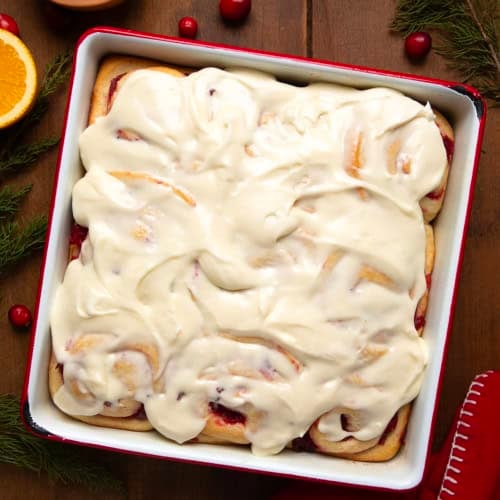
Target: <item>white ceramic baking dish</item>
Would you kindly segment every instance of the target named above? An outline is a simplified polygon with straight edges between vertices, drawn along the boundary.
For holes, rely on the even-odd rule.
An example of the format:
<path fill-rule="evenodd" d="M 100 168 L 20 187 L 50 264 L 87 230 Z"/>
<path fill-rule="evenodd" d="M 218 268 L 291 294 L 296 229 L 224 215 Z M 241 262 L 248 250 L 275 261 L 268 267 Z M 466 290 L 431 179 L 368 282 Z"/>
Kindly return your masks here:
<path fill-rule="evenodd" d="M 428 454 L 451 318 L 485 117 L 485 104 L 474 89 L 453 83 L 299 58 L 164 37 L 109 28 L 96 28 L 84 34 L 77 45 L 50 216 L 50 227 L 47 240 L 21 410 L 26 424 L 36 433 L 45 438 L 161 458 L 323 481 L 378 488 L 401 490 L 411 489 L 421 482 Z M 141 433 L 90 426 L 65 416 L 52 403 L 48 392 L 47 371 L 50 352 L 49 312 L 56 287 L 61 282 L 67 261 L 69 228 L 71 224 L 71 194 L 73 185 L 82 174 L 79 158 L 78 139 L 86 125 L 89 103 L 99 60 L 107 53 L 121 53 L 152 58 L 175 64 L 192 66 L 247 67 L 271 73 L 283 80 L 300 83 L 319 81 L 333 82 L 361 88 L 383 86 L 399 90 L 423 102 L 429 101 L 450 119 L 456 135 L 455 152 L 444 206 L 435 226 L 437 254 L 424 336 L 431 354 L 420 394 L 414 404 L 403 450 L 392 460 L 385 463 L 361 463 L 309 453 L 284 452 L 276 456 L 266 457 L 253 456 L 247 447 L 193 444 L 178 445 L 153 432 Z"/>

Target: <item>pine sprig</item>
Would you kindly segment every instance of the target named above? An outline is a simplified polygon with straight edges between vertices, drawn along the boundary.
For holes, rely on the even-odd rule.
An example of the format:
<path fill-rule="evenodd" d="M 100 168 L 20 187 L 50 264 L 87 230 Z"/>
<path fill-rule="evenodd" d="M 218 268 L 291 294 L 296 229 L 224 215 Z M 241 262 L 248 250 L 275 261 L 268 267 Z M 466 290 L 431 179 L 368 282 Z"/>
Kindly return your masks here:
<path fill-rule="evenodd" d="M 20 228 L 17 222 L 6 222 L 0 225 L 0 274 L 8 267 L 18 262 L 35 251 L 43 247 L 47 228 L 47 220 L 46 216 L 36 216 L 29 221 L 23 228 Z"/>
<path fill-rule="evenodd" d="M 52 62 L 47 65 L 42 85 L 33 108 L 23 120 L 7 130 L 2 132 L 0 136 L 2 146 L 0 150 L 0 178 L 19 171 L 36 162 L 41 155 L 52 148 L 58 143 L 59 139 L 54 137 L 43 138 L 31 143 L 24 143 L 20 142 L 25 132 L 38 123 L 48 109 L 48 97 L 56 91 L 68 78 L 70 70 L 71 54 L 65 53 L 54 58 Z M 17 191 L 5 186 L 0 192 L 0 274 L 9 266 L 18 262 L 33 252 L 43 247 L 47 223 L 46 216 L 35 217 L 22 228 L 15 222 L 10 221 L 17 212 L 21 201 L 30 190 L 32 186 L 26 186 Z"/>
<path fill-rule="evenodd" d="M 59 139 L 55 137 L 47 137 L 30 144 L 21 144 L 13 147 L 3 159 L 0 159 L 0 175 L 6 175 L 35 163 L 41 155 L 55 146 L 59 141 Z"/>
<path fill-rule="evenodd" d="M 20 132 L 18 134 L 22 134 L 26 129 L 39 121 L 48 109 L 48 97 L 52 94 L 62 85 L 67 81 L 70 75 L 72 56 L 71 52 L 66 52 L 55 57 L 50 63 L 46 65 L 43 83 L 32 110 L 19 125 Z"/>
<path fill-rule="evenodd" d="M 70 75 L 70 64 L 72 60 L 72 55 L 69 51 L 65 53 L 60 54 L 55 57 L 53 61 L 48 64 L 45 69 L 45 74 L 44 81 L 39 94 L 39 99 L 44 99 L 56 91 L 61 85 L 67 81 Z"/>
<path fill-rule="evenodd" d="M 65 484 L 70 483 L 81 484 L 93 492 L 105 490 L 113 490 L 123 493 L 125 489 L 123 483 L 109 472 L 106 468 L 86 461 L 69 445 L 43 440 L 27 432 L 20 419 L 19 412 L 19 399 L 12 395 L 0 395 L 0 462 L 11 464 L 39 473 L 43 471 L 47 472 L 50 478 L 61 482 Z"/>
<path fill-rule="evenodd" d="M 48 108 L 48 97 L 67 81 L 70 73 L 71 53 L 65 53 L 55 57 L 46 67 L 43 81 L 38 95 L 31 111 L 19 122 L 5 131 L 0 137 L 4 146 L 0 149 L 0 177 L 12 173 L 14 169 L 18 169 L 33 163 L 45 152 L 57 144 L 59 139 L 52 137 L 39 140 L 31 144 L 19 145 L 20 138 L 44 116 Z"/>
<path fill-rule="evenodd" d="M 486 97 L 490 99 L 496 104 L 500 104 L 500 63 L 498 37 L 500 13 L 498 0 L 398 0 L 395 17 L 389 27 L 405 36 L 416 31 L 435 30 L 439 40 L 435 47 L 436 52 L 446 58 L 450 66 L 462 75 L 464 81 L 474 86 Z"/>
<path fill-rule="evenodd" d="M 31 189 L 33 185 L 29 184 L 17 190 L 7 186 L 0 190 L 0 222 L 11 219 L 17 212 L 20 204 L 23 199 L 26 195 Z"/>
<path fill-rule="evenodd" d="M 19 399 L 10 395 L 0 395 L 0 462 L 8 463 L 40 473 L 45 470 L 50 478 L 66 483 L 74 483 L 81 484 L 93 491 L 105 489 L 112 489 L 124 492 L 124 485 L 104 468 L 83 459 L 80 453 L 66 445 L 42 440 L 28 433 L 21 422 L 19 414 Z M 72 58 L 68 53 L 57 57 L 47 66 L 43 83 L 33 108 L 21 122 L 0 133 L 0 177 L 20 170 L 36 161 L 40 156 L 58 143 L 58 138 L 49 137 L 27 144 L 21 142 L 24 134 L 41 120 L 48 108 L 48 98 L 69 77 L 69 64 Z M 21 227 L 14 219 L 24 198 L 31 189 L 31 184 L 17 189 L 6 187 L 0 190 L 0 276 L 8 268 L 43 246 L 47 227 L 47 218 L 43 216 L 34 217 Z"/>

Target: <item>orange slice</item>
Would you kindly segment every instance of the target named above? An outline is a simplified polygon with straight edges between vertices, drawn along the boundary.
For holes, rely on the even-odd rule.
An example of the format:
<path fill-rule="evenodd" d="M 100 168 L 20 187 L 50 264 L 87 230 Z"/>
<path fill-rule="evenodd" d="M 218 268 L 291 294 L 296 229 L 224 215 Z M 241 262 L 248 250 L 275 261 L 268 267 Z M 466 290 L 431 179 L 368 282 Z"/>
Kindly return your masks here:
<path fill-rule="evenodd" d="M 0 129 L 9 126 L 23 117 L 30 109 L 35 99 L 37 87 L 37 73 L 35 64 L 31 52 L 20 39 L 8 31 L 0 29 L 0 66 L 2 70 L 0 74 Z"/>

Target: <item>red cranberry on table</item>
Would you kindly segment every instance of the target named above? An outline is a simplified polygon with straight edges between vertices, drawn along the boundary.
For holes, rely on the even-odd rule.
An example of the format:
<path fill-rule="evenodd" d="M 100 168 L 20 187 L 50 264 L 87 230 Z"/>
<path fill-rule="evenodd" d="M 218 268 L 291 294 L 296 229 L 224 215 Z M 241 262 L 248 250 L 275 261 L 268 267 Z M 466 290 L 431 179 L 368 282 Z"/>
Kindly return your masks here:
<path fill-rule="evenodd" d="M 251 0 L 220 0 L 219 7 L 220 13 L 224 20 L 232 22 L 241 22 L 246 19 L 251 9 Z"/>
<path fill-rule="evenodd" d="M 198 23 L 194 18 L 190 17 L 184 17 L 179 20 L 178 27 L 179 31 L 179 35 L 186 38 L 195 38 L 197 33 L 198 27 Z"/>
<path fill-rule="evenodd" d="M 32 319 L 31 313 L 29 309 L 24 305 L 20 304 L 16 304 L 11 307 L 8 312 L 8 316 L 9 320 L 13 326 L 17 329 L 27 329 L 31 325 Z"/>
<path fill-rule="evenodd" d="M 0 29 L 3 29 L 8 31 L 19 37 L 20 32 L 17 24 L 15 20 L 10 16 L 6 14 L 2 13 L 0 13 Z"/>
<path fill-rule="evenodd" d="M 432 45 L 432 38 L 428 33 L 424 32 L 416 32 L 409 35 L 405 40 L 405 50 L 407 55 L 410 59 L 417 60 L 423 59 L 427 55 L 431 49 Z"/>

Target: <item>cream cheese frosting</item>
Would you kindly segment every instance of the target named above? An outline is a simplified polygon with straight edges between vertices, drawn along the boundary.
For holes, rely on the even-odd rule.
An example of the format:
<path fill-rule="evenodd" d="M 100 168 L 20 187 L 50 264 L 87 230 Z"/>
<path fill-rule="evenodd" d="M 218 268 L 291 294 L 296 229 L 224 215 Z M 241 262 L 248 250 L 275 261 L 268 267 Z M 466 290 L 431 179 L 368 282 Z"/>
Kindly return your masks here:
<path fill-rule="evenodd" d="M 431 108 L 389 89 L 356 90 L 325 83 L 296 87 L 255 72 L 206 68 L 183 78 L 152 70 L 135 70 L 121 81 L 110 111 L 83 132 L 80 139 L 81 157 L 86 173 L 73 188 L 73 212 L 76 222 L 90 229 L 79 258 L 70 262 L 52 306 L 51 325 L 54 354 L 64 368 L 64 383 L 53 399 L 62 410 L 72 415 L 96 415 L 107 405 L 129 397 L 143 403 L 147 418 L 158 432 L 180 443 L 194 439 L 205 427 L 210 401 L 252 417 L 245 432 L 255 454 L 276 454 L 319 419 L 318 428 L 332 442 L 351 436 L 364 441 L 380 436 L 397 410 L 417 396 L 427 359 L 427 348 L 414 327 L 415 307 L 426 289 L 424 270 L 426 240 L 420 199 L 439 185 L 447 165 L 445 148 Z M 356 412 L 360 421 L 357 431 L 344 430 L 341 420 L 341 408 Z M 68 381 L 76 384 L 78 396 L 68 389 Z"/>

